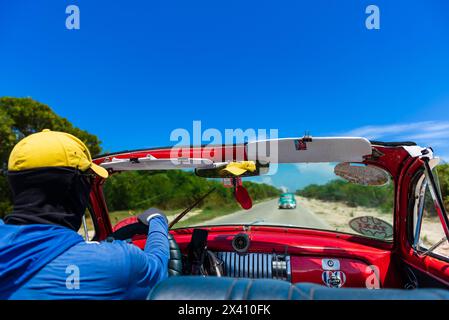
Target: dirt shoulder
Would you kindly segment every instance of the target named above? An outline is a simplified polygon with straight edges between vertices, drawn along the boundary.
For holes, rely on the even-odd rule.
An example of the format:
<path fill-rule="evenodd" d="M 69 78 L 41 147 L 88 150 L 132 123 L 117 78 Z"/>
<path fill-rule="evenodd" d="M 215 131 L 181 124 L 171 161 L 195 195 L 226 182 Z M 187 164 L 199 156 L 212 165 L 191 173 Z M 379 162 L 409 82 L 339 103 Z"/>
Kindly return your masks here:
<path fill-rule="evenodd" d="M 355 233 L 349 226 L 348 222 L 355 217 L 364 216 L 372 216 L 383 220 L 393 225 L 393 213 L 385 213 L 377 209 L 357 206 L 358 207 L 353 207 L 341 202 L 331 202 L 297 196 L 297 201 L 300 203 L 330 225 L 337 231 Z M 436 217 L 425 217 L 423 221 L 421 234 L 422 246 L 428 248 L 439 241 L 444 235 L 440 220 Z M 447 241 L 438 248 L 434 252 L 448 256 L 449 256 L 449 245 Z"/>
<path fill-rule="evenodd" d="M 358 207 L 353 207 L 341 202 L 331 202 L 297 196 L 297 201 L 302 205 L 311 211 L 337 231 L 355 233 L 349 226 L 348 222 L 355 217 L 366 216 L 372 216 L 383 220 L 393 225 L 393 213 L 384 213 L 374 208 L 369 208 L 357 206 Z"/>

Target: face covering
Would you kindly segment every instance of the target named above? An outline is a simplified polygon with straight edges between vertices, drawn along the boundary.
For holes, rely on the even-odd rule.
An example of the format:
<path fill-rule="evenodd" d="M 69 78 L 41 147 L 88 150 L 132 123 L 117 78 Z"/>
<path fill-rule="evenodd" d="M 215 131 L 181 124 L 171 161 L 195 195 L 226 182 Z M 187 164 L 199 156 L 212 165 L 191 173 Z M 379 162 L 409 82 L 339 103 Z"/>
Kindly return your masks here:
<path fill-rule="evenodd" d="M 20 171 L 8 171 L 8 179 L 13 195 L 13 211 L 3 219 L 6 224 L 24 225 L 33 224 L 52 224 L 67 227 L 77 232 L 81 225 L 83 216 L 88 204 L 91 187 L 90 178 L 78 170 L 72 168 L 60 167 L 49 167 L 36 169 Z"/>

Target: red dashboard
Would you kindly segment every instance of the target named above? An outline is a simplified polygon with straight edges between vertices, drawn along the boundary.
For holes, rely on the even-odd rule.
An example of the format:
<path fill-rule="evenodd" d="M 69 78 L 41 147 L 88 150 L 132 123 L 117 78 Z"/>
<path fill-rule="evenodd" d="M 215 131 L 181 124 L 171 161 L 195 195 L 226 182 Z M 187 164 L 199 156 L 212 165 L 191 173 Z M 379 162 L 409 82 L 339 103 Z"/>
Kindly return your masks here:
<path fill-rule="evenodd" d="M 228 268 L 228 273 L 232 272 L 231 276 L 244 277 L 261 277 L 284 278 L 294 283 L 299 282 L 309 282 L 328 285 L 334 287 L 372 287 L 395 288 L 401 285 L 392 251 L 391 244 L 352 235 L 316 230 L 282 227 L 253 226 L 249 227 L 241 226 L 221 226 L 217 227 L 201 227 L 208 231 L 207 246 L 209 250 L 218 254 Z M 170 230 L 183 253 L 187 253 L 187 247 L 192 238 L 193 228 Z M 237 235 L 245 234 L 249 242 L 245 252 L 237 252 L 233 242 Z M 136 236 L 132 242 L 143 249 L 146 237 Z M 279 275 L 279 268 L 283 268 L 283 277 Z M 267 262 L 270 266 L 267 274 Z"/>

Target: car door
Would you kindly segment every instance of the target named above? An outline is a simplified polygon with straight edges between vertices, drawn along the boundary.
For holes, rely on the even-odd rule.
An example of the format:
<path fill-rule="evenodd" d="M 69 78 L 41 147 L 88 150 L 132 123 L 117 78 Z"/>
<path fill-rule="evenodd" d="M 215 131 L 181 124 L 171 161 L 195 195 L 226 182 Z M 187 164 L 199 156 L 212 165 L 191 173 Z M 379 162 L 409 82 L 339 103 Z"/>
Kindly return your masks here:
<path fill-rule="evenodd" d="M 407 217 L 409 227 L 408 232 L 409 249 L 406 254 L 402 256 L 405 267 L 405 288 L 428 287 L 438 287 L 449 288 L 449 246 L 448 235 L 449 233 L 447 213 L 445 209 L 444 199 L 447 195 L 441 193 L 440 185 L 438 181 L 438 166 L 432 166 L 428 161 L 424 161 L 424 170 L 420 171 L 413 186 L 410 197 L 411 203 Z"/>

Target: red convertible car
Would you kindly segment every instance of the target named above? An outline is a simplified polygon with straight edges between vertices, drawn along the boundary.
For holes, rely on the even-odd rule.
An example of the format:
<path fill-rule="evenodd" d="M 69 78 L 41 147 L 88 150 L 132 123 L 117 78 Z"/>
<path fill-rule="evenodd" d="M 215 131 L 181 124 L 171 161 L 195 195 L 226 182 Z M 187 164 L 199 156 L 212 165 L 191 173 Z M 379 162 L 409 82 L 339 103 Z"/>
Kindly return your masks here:
<path fill-rule="evenodd" d="M 431 148 L 422 148 L 411 142 L 385 143 L 354 137 L 328 138 L 305 137 L 257 141 L 232 145 L 154 148 L 113 153 L 97 157 L 94 161 L 107 169 L 112 175 L 123 171 L 138 170 L 193 170 L 198 179 L 210 179 L 223 178 L 230 186 L 242 210 L 226 215 L 180 227 L 175 226 L 195 204 L 171 220 L 169 278 L 156 286 L 149 295 L 149 299 L 437 299 L 448 299 L 449 277 L 449 221 L 446 214 L 435 170 L 439 161 Z M 97 178 L 91 194 L 90 211 L 95 229 L 95 240 L 115 239 L 128 240 L 140 248 L 144 248 L 146 232 L 133 216 L 112 226 L 103 192 L 104 180 Z M 240 180 L 277 181 L 278 177 L 303 186 L 296 195 L 301 198 L 297 208 L 281 215 L 277 211 L 277 198 L 253 204 Z M 318 190 L 333 190 L 334 201 L 312 194 Z M 363 193 L 368 204 L 351 203 L 350 198 Z M 207 195 L 195 195 L 197 203 Z M 339 196 L 347 194 L 349 199 L 343 199 Z M 372 203 L 382 204 L 377 209 Z"/>

